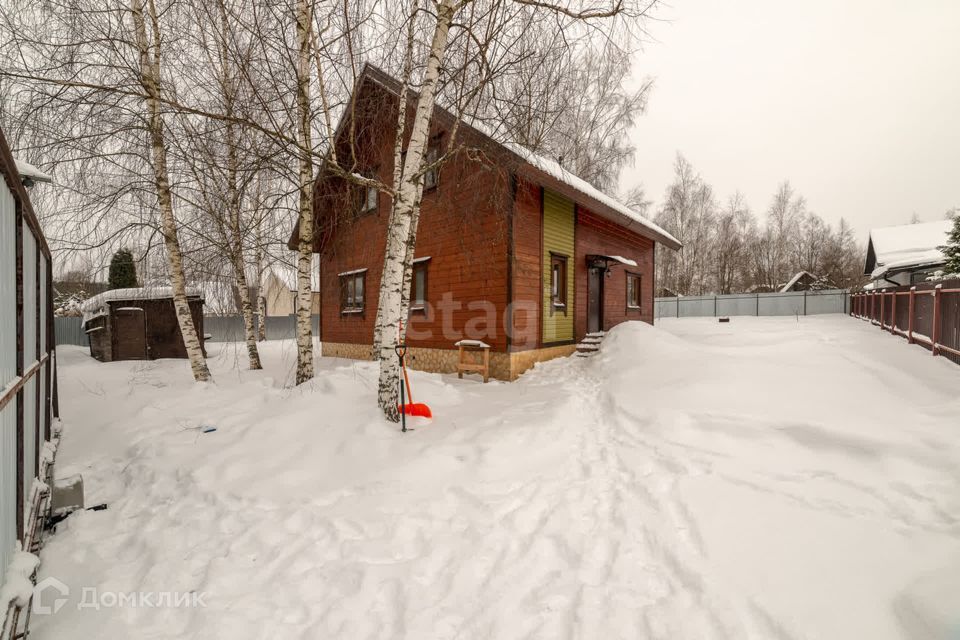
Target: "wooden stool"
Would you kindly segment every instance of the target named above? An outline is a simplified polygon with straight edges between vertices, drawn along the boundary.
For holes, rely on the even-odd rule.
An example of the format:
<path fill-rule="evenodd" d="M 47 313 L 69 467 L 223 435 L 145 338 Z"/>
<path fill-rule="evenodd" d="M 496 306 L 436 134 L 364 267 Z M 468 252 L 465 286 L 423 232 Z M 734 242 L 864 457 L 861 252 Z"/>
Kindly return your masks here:
<path fill-rule="evenodd" d="M 454 344 L 459 348 L 458 378 L 463 379 L 463 372 L 476 372 L 482 374 L 484 383 L 488 382 L 489 374 L 489 355 L 490 345 L 478 340 L 463 339 Z M 482 350 L 482 357 L 467 359 L 466 353 L 480 353 Z"/>

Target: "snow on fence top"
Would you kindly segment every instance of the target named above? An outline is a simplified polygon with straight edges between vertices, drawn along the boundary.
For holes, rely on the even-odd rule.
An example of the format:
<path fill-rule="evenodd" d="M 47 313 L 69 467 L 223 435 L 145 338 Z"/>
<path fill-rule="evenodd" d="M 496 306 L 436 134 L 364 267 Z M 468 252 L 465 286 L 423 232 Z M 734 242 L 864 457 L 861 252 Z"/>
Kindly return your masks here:
<path fill-rule="evenodd" d="M 147 300 L 173 298 L 172 286 L 152 286 L 147 287 L 113 289 L 94 296 L 85 301 L 81 308 L 84 323 L 107 313 L 107 303 L 111 301 L 126 300 Z M 187 287 L 186 292 L 188 296 L 202 296 L 200 290 L 195 287 Z"/>
<path fill-rule="evenodd" d="M 879 278 L 892 269 L 943 263 L 945 259 L 939 247 L 947 243 L 947 236 L 953 224 L 951 220 L 903 225 L 873 229 L 870 233 L 866 271 L 870 272 L 872 278 Z"/>

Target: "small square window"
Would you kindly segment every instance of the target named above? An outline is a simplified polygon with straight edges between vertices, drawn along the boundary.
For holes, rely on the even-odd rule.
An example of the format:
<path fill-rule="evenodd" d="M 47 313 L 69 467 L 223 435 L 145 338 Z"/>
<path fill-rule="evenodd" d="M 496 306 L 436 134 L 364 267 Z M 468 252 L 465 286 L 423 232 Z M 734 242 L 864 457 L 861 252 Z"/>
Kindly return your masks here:
<path fill-rule="evenodd" d="M 626 296 L 627 308 L 639 310 L 641 307 L 642 296 L 641 298 L 641 275 L 628 272 L 626 275 Z"/>
<path fill-rule="evenodd" d="M 341 313 L 362 313 L 364 309 L 364 297 L 365 269 L 364 271 L 340 276 L 340 281 Z"/>

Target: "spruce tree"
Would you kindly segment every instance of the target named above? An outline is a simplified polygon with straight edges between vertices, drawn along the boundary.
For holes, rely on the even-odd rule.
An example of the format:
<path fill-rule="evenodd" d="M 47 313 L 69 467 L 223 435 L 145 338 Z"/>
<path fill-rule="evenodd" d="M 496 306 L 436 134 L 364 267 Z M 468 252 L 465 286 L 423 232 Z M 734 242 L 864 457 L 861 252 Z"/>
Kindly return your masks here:
<path fill-rule="evenodd" d="M 120 249 L 112 257 L 109 269 L 108 286 L 109 289 L 131 288 L 138 286 L 134 259 L 132 253 L 126 249 Z"/>
<path fill-rule="evenodd" d="M 960 214 L 953 217 L 953 228 L 948 234 L 948 244 L 940 248 L 947 260 L 943 270 L 946 275 L 960 274 Z"/>

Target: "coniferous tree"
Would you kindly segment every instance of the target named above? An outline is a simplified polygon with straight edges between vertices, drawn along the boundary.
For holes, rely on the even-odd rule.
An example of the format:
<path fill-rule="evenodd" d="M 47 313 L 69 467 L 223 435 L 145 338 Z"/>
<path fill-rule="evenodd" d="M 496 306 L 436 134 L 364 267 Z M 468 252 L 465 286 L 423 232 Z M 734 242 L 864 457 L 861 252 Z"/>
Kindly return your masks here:
<path fill-rule="evenodd" d="M 108 284 L 108 289 L 132 288 L 138 286 L 134 259 L 132 253 L 126 249 L 120 249 L 112 257 L 109 269 Z"/>
<path fill-rule="evenodd" d="M 940 247 L 945 256 L 947 261 L 944 267 L 944 273 L 949 274 L 960 274 L 960 215 L 953 217 L 953 228 L 948 234 L 948 241 L 947 245 Z"/>

